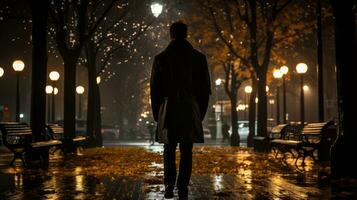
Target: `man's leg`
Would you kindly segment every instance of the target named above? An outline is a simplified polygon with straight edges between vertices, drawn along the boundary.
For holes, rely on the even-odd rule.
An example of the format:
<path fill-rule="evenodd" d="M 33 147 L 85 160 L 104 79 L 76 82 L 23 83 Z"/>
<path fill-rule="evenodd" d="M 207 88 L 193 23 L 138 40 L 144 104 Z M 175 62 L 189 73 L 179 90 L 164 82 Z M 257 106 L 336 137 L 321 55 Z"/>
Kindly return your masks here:
<path fill-rule="evenodd" d="M 173 191 L 176 180 L 176 173 L 175 154 L 177 144 L 175 143 L 173 144 L 164 144 L 164 174 L 165 194 L 165 198 L 172 198 L 173 196 Z"/>
<path fill-rule="evenodd" d="M 180 143 L 180 159 L 179 174 L 178 178 L 177 185 L 179 192 L 179 197 L 187 197 L 188 191 L 188 187 L 191 175 L 192 169 L 192 150 L 193 144 L 191 143 Z"/>

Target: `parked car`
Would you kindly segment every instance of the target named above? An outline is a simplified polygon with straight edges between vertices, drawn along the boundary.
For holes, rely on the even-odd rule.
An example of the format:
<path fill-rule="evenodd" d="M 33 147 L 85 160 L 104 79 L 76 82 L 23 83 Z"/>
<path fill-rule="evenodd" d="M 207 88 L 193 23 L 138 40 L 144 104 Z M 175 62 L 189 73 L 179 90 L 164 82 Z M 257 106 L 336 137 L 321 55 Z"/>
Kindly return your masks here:
<path fill-rule="evenodd" d="M 113 127 L 115 126 L 106 125 L 102 125 L 102 127 L 101 131 L 103 139 L 119 139 L 120 137 L 120 129 Z"/>
<path fill-rule="evenodd" d="M 249 132 L 249 121 L 238 121 L 238 132 L 240 136 L 240 140 L 243 141 L 247 141 L 248 136 Z M 230 127 L 229 133 L 231 136 L 232 132 L 232 127 Z M 255 127 L 255 132 L 257 132 L 257 123 Z"/>
<path fill-rule="evenodd" d="M 203 128 L 204 138 L 207 139 L 211 139 L 212 138 L 210 130 L 206 128 Z"/>

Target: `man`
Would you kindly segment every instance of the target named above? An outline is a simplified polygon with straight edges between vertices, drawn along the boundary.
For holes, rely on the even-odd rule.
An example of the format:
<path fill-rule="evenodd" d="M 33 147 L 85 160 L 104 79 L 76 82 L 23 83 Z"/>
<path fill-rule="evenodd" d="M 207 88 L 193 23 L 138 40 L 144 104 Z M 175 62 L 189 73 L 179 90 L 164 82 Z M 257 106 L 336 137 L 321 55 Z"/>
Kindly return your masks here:
<path fill-rule="evenodd" d="M 179 143 L 180 151 L 180 161 L 179 172 L 176 185 L 178 190 L 179 199 L 187 199 L 188 193 L 188 185 L 190 180 L 192 168 L 192 151 L 193 143 L 204 143 L 202 123 L 207 110 L 210 92 L 210 78 L 206 58 L 203 54 L 194 49 L 190 43 L 186 40 L 187 36 L 187 26 L 181 22 L 175 22 L 170 27 L 170 35 L 172 40 L 166 49 L 161 53 L 155 57 L 151 77 L 151 82 L 150 86 L 151 92 L 151 102 L 154 118 L 158 122 L 158 126 L 156 134 L 156 141 L 164 144 L 164 172 L 165 198 L 173 198 L 173 192 L 176 180 L 176 175 L 175 154 L 177 143 Z"/>

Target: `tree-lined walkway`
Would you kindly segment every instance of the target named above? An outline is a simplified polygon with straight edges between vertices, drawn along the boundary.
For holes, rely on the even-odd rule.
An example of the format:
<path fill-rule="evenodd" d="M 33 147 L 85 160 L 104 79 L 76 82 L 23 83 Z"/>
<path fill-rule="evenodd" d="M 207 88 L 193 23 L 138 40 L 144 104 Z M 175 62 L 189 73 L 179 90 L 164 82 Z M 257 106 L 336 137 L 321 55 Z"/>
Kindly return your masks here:
<path fill-rule="evenodd" d="M 148 146 L 146 147 L 125 147 L 86 149 L 81 156 L 63 158 L 58 155 L 52 156 L 48 170 L 38 170 L 24 169 L 19 165 L 13 168 L 6 165 L 11 157 L 3 153 L 0 157 L 0 199 L 21 199 L 25 197 L 31 199 L 38 199 L 42 198 L 49 199 L 163 199 L 164 187 L 162 183 L 163 174 L 162 157 L 162 146 Z M 344 184 L 332 182 L 329 178 L 329 171 L 328 166 L 323 167 L 314 164 L 310 159 L 305 171 L 299 171 L 289 160 L 283 165 L 280 159 L 276 159 L 270 154 L 255 153 L 247 148 L 219 147 L 205 147 L 199 146 L 194 148 L 194 158 L 193 173 L 189 198 L 196 199 L 328 199 L 332 198 L 341 199 L 351 199 L 357 198 L 356 189 L 356 184 L 347 180 Z M 334 186 L 340 184 L 340 189 Z"/>

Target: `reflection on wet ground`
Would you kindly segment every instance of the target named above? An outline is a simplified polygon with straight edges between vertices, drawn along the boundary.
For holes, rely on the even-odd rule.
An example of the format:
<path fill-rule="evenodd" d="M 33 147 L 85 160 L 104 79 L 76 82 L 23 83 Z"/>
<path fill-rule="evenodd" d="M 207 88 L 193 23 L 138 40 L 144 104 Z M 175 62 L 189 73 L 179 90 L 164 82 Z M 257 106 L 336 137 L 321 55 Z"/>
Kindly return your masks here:
<path fill-rule="evenodd" d="M 217 147 L 213 149 L 201 148 L 195 148 L 194 153 L 195 163 L 201 163 L 205 165 L 221 165 L 203 167 L 199 164 L 194 169 L 190 186 L 189 199 L 357 199 L 357 180 L 331 181 L 321 168 L 325 168 L 316 164 L 309 160 L 306 172 L 281 164 L 267 163 L 272 161 L 272 156 L 267 154 L 258 154 L 248 150 L 231 151 L 228 146 L 221 149 Z M 1 154 L 0 159 L 0 199 L 122 199 L 163 199 L 164 187 L 162 183 L 162 164 L 154 160 L 148 167 L 159 169 L 142 176 L 132 176 L 112 175 L 110 171 L 106 174 L 99 175 L 88 173 L 83 166 L 64 165 L 64 159 L 59 156 L 52 157 L 49 169 L 23 169 L 19 162 L 16 167 L 9 167 L 5 164 L 11 159 L 11 154 Z M 162 146 L 147 146 L 146 151 L 162 154 Z M 201 160 L 204 155 L 208 159 Z M 83 159 L 79 155 L 78 160 Z M 228 164 L 222 166 L 223 162 Z M 229 169 L 220 169 L 224 167 Z M 115 153 L 115 149 L 111 150 Z"/>

